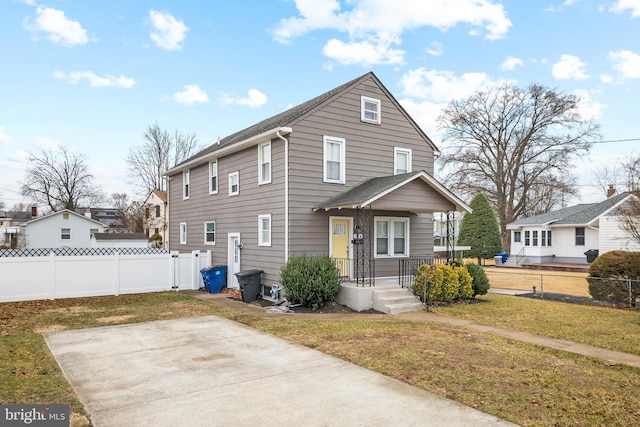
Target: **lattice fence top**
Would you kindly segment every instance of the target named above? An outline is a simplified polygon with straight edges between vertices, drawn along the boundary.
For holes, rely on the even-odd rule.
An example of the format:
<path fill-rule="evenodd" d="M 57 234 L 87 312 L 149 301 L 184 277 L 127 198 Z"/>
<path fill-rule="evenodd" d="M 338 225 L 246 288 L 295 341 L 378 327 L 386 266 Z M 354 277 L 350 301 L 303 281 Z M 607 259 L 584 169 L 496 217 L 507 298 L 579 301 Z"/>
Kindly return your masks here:
<path fill-rule="evenodd" d="M 127 247 L 123 248 L 36 248 L 8 249 L 0 250 L 0 257 L 25 257 L 48 256 L 52 253 L 57 256 L 89 256 L 112 255 L 116 254 L 125 255 L 165 254 L 169 253 L 166 249 L 158 248 L 138 248 Z"/>

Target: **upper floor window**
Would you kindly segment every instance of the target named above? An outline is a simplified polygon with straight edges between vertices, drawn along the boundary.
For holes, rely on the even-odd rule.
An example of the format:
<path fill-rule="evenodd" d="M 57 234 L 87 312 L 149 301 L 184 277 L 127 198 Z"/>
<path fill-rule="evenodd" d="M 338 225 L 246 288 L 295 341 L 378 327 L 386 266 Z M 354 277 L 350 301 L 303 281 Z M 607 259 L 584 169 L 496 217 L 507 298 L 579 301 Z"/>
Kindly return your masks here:
<path fill-rule="evenodd" d="M 259 215 L 258 219 L 258 223 L 259 231 L 258 229 L 259 246 L 271 246 L 271 214 L 266 214 L 264 215 Z"/>
<path fill-rule="evenodd" d="M 215 223 L 216 222 L 213 221 L 209 222 L 205 222 L 204 225 L 204 244 L 207 245 L 215 245 Z"/>
<path fill-rule="evenodd" d="M 333 183 L 345 183 L 345 161 L 346 163 L 345 154 L 345 139 L 333 137 L 325 136 L 323 138 L 324 147 L 323 152 L 323 161 L 324 165 L 323 170 L 323 181 Z"/>
<path fill-rule="evenodd" d="M 259 168 L 258 172 L 259 178 L 259 184 L 266 184 L 271 182 L 271 142 L 267 142 L 259 145 L 259 151 L 258 155 L 259 159 Z"/>
<path fill-rule="evenodd" d="M 379 124 L 381 123 L 381 101 L 378 99 L 370 98 L 362 95 L 361 100 L 361 120 L 365 122 Z"/>
<path fill-rule="evenodd" d="M 213 194 L 218 192 L 218 165 L 217 160 L 215 160 L 210 162 L 209 167 L 209 190 L 210 194 Z"/>
<path fill-rule="evenodd" d="M 150 215 L 150 209 L 147 205 L 147 207 L 145 207 L 145 219 L 148 219 Z"/>
<path fill-rule="evenodd" d="M 575 245 L 578 246 L 584 246 L 585 244 L 585 228 L 583 227 L 576 227 L 575 230 Z"/>
<path fill-rule="evenodd" d="M 239 173 L 237 170 L 236 172 L 230 173 L 228 177 L 229 183 L 229 195 L 231 196 L 240 194 L 239 193 Z"/>
<path fill-rule="evenodd" d="M 190 196 L 190 172 L 190 170 L 183 171 L 183 199 L 188 199 Z"/>
<path fill-rule="evenodd" d="M 394 174 L 397 175 L 410 172 L 412 171 L 412 149 L 407 149 L 395 147 L 394 150 Z"/>
<path fill-rule="evenodd" d="M 161 215 L 161 209 L 160 205 L 156 205 L 155 208 L 155 214 L 156 218 L 159 218 Z"/>
<path fill-rule="evenodd" d="M 409 256 L 409 218 L 375 218 L 375 251 L 376 257 L 390 257 Z"/>
<path fill-rule="evenodd" d="M 71 229 L 69 228 L 62 228 L 61 231 L 61 240 L 70 240 L 71 238 Z"/>
<path fill-rule="evenodd" d="M 187 223 L 185 222 L 181 222 L 180 225 L 179 229 L 180 237 L 179 235 L 180 240 L 180 244 L 186 244 L 187 242 Z"/>

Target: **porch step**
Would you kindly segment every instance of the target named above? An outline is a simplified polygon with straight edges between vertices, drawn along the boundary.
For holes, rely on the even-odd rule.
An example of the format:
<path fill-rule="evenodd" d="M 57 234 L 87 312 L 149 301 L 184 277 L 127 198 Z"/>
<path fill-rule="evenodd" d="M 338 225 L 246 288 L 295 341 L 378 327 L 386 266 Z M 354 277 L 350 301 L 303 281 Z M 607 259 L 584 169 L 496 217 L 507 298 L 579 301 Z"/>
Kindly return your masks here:
<path fill-rule="evenodd" d="M 413 312 L 423 310 L 424 308 L 423 304 L 417 300 L 415 296 L 407 289 L 396 286 L 377 287 L 373 292 L 373 309 L 380 312 L 388 314 L 396 314 L 406 312 Z"/>

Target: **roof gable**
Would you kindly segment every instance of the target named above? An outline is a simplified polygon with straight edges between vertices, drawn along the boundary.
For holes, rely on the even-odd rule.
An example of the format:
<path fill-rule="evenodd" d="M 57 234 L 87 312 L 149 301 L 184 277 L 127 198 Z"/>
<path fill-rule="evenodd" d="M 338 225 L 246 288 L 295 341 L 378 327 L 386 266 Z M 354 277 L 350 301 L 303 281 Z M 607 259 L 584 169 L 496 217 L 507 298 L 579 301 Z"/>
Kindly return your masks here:
<path fill-rule="evenodd" d="M 75 216 L 89 222 L 100 226 L 105 228 L 105 224 L 82 215 L 68 209 L 64 209 L 64 210 L 53 212 L 49 214 L 33 219 L 24 223 L 25 227 L 33 223 L 49 219 L 58 215 L 61 215 L 65 213 Z"/>

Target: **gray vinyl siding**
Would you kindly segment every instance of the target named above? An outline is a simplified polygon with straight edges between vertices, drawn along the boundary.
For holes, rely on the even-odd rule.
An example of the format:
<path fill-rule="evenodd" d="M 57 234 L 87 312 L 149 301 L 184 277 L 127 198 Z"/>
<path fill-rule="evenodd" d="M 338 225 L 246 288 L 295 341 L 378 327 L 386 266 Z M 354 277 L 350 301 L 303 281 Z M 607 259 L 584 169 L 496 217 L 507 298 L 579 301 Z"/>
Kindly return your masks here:
<path fill-rule="evenodd" d="M 227 264 L 228 242 L 228 233 L 240 232 L 243 245 L 241 252 L 241 269 L 261 269 L 266 272 L 262 277 L 264 283 L 277 282 L 279 274 L 279 265 L 284 262 L 285 254 L 284 230 L 285 226 L 284 157 L 284 143 L 280 140 L 273 140 L 271 144 L 272 152 L 272 176 L 271 183 L 258 185 L 258 146 L 254 146 L 237 153 L 218 159 L 218 194 L 209 194 L 209 163 L 191 169 L 191 197 L 187 200 L 182 200 L 182 174 L 172 176 L 169 189 L 171 203 L 170 228 L 170 249 L 182 252 L 196 250 L 212 250 L 212 265 Z M 271 247 L 258 246 L 258 215 L 271 214 Z M 216 245 L 204 245 L 204 222 L 216 221 Z M 228 174 L 239 171 L 239 195 L 229 196 Z M 179 222 L 187 222 L 187 245 L 179 244 Z"/>

